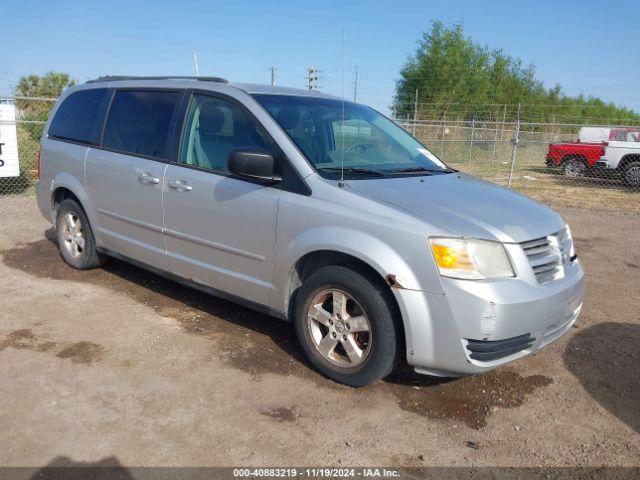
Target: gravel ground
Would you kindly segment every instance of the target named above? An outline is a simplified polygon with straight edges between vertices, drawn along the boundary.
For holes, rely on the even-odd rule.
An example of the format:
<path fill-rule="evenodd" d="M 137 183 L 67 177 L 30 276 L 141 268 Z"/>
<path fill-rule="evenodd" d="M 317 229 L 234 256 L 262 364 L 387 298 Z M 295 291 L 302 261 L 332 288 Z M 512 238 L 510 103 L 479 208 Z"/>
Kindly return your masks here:
<path fill-rule="evenodd" d="M 126 466 L 258 466 L 325 465 L 450 466 L 637 466 L 640 458 L 640 227 L 639 215 L 561 208 L 574 233 L 577 251 L 587 270 L 587 298 L 577 326 L 557 343 L 539 353 L 487 374 L 450 381 L 418 376 L 404 371 L 364 389 L 351 389 L 326 380 L 307 367 L 288 324 L 199 293 L 123 263 L 111 260 L 103 269 L 81 272 L 66 267 L 58 256 L 49 225 L 39 216 L 33 197 L 0 197 L 0 299 L 0 466 L 32 466 L 113 463 Z"/>

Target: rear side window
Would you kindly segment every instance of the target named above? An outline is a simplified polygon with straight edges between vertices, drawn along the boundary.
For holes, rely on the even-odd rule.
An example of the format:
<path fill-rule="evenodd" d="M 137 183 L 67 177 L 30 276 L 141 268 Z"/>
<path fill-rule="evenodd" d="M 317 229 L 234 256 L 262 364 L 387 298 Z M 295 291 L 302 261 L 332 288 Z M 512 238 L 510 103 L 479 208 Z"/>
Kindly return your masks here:
<path fill-rule="evenodd" d="M 50 126 L 48 134 L 51 137 L 91 144 L 98 144 L 107 103 L 107 89 L 92 89 L 84 90 L 73 93 L 66 98 L 57 110 Z"/>
<path fill-rule="evenodd" d="M 615 132 L 615 140 L 618 141 L 626 141 L 627 139 L 627 131 L 621 130 L 619 130 Z"/>
<path fill-rule="evenodd" d="M 167 158 L 169 129 L 172 117 L 177 106 L 179 92 L 157 91 L 143 91 L 125 90 L 117 91 L 111 105 L 104 134 L 103 147 L 121 152 L 157 158 Z"/>

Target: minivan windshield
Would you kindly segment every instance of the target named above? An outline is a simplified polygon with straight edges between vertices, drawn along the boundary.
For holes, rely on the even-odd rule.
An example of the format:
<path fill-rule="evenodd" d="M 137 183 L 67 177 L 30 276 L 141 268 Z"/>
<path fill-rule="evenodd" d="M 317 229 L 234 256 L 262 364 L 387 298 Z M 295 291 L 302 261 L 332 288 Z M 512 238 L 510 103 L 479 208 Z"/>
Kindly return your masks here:
<path fill-rule="evenodd" d="M 433 175 L 453 172 L 425 147 L 392 121 L 369 107 L 339 100 L 307 96 L 257 94 L 253 97 L 266 109 L 320 174 L 326 178 L 339 178 L 343 167 L 345 178 L 357 179 L 411 175 Z"/>

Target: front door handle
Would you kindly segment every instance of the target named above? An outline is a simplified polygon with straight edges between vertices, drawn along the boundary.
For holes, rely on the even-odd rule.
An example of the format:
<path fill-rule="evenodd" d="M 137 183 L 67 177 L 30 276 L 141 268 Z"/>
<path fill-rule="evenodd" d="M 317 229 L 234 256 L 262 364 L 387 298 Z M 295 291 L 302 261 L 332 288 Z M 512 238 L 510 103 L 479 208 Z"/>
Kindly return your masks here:
<path fill-rule="evenodd" d="M 187 192 L 192 190 L 192 186 L 187 183 L 186 181 L 177 179 L 170 179 L 167 184 L 168 188 L 179 191 L 183 192 Z"/>
<path fill-rule="evenodd" d="M 138 178 L 141 183 L 148 184 L 157 184 L 161 183 L 159 178 L 154 176 L 149 172 L 143 172 L 138 174 Z"/>

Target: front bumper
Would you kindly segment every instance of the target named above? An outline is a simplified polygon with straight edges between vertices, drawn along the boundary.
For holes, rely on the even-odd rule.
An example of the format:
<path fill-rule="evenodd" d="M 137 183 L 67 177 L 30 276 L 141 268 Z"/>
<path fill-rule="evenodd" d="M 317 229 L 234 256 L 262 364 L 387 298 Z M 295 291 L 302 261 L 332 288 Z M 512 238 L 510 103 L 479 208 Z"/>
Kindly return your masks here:
<path fill-rule="evenodd" d="M 405 323 L 408 362 L 420 373 L 443 376 L 457 376 L 483 372 L 514 361 L 552 343 L 568 331 L 575 322 L 581 310 L 584 294 L 584 275 L 580 261 L 576 260 L 567 266 L 565 278 L 541 286 L 530 279 L 514 278 L 483 282 L 478 282 L 443 278 L 444 295 L 398 289 L 397 295 Z M 492 354 L 477 354 L 481 351 Z"/>

